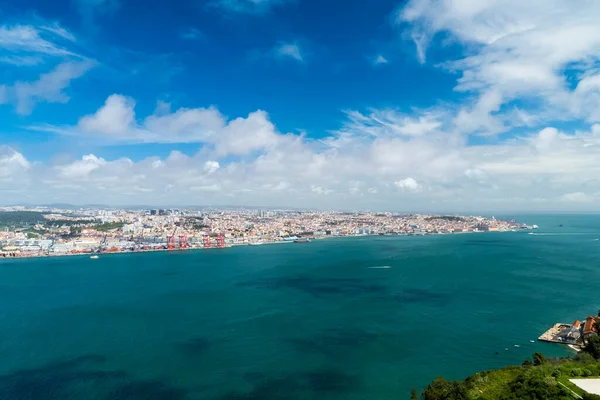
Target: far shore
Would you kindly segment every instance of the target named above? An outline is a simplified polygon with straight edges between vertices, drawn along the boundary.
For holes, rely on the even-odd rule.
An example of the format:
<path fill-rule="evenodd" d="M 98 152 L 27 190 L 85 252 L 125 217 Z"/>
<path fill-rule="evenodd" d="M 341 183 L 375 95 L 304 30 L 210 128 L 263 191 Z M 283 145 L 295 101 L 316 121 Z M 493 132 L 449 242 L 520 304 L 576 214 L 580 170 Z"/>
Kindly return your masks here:
<path fill-rule="evenodd" d="M 123 249 L 116 251 L 96 252 L 90 251 L 83 251 L 75 253 L 68 252 L 64 253 L 51 253 L 53 252 L 39 254 L 29 253 L 13 253 L 16 255 L 6 256 L 0 255 L 0 260 L 4 259 L 9 260 L 38 258 L 61 257 L 101 256 L 117 254 L 145 253 L 160 252 L 180 252 L 195 251 L 218 250 L 234 247 L 261 245 L 288 244 L 295 243 L 292 241 L 276 240 L 278 241 L 259 241 L 255 244 L 251 243 L 227 243 L 225 247 L 219 247 L 213 246 L 209 248 L 199 247 L 195 247 L 168 249 L 139 249 L 133 250 L 127 249 Z M 520 232 L 516 230 L 508 231 L 491 231 L 487 232 L 483 231 L 465 231 L 446 233 L 408 234 L 390 234 L 386 235 L 374 234 L 340 235 L 332 235 L 309 238 L 313 240 L 338 239 L 348 238 L 367 237 L 420 236 L 441 236 L 459 234 L 484 233 L 513 232 Z"/>

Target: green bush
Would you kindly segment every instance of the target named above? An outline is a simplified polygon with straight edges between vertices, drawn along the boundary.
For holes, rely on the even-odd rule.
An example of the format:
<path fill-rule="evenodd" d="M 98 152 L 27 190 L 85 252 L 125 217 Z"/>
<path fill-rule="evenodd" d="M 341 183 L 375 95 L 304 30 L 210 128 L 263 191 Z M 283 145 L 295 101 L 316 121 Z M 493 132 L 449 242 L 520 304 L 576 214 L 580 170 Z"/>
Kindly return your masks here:
<path fill-rule="evenodd" d="M 428 386 L 424 390 L 422 396 L 424 400 L 468 400 L 469 398 L 467 388 L 465 382 L 455 381 L 449 382 L 442 377 L 438 377 Z"/>
<path fill-rule="evenodd" d="M 573 361 L 574 361 L 581 364 L 590 364 L 595 362 L 594 358 L 590 353 L 585 351 L 581 351 L 574 356 Z"/>
<path fill-rule="evenodd" d="M 508 391 L 499 396 L 500 400 L 547 399 L 570 399 L 567 393 L 561 387 L 549 383 L 548 380 L 536 374 L 531 375 L 523 374 L 517 378 L 508 385 Z"/>
<path fill-rule="evenodd" d="M 545 357 L 542 353 L 538 352 L 535 352 L 533 356 L 533 363 L 536 367 L 537 366 L 544 364 L 546 361 Z"/>
<path fill-rule="evenodd" d="M 587 343 L 584 349 L 584 351 L 590 354 L 593 358 L 598 359 L 600 358 L 600 336 L 593 336 L 587 339 Z"/>

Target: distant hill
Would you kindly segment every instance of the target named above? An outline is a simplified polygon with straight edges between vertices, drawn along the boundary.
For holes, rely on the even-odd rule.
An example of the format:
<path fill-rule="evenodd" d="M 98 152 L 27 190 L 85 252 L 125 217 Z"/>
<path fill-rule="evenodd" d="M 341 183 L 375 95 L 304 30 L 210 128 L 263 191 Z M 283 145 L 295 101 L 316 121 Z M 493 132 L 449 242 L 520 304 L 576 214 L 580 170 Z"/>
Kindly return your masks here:
<path fill-rule="evenodd" d="M 0 212 L 0 227 L 16 227 L 29 225 L 33 225 L 37 223 L 45 221 L 45 219 L 42 212 L 20 211 L 15 211 L 13 212 Z"/>

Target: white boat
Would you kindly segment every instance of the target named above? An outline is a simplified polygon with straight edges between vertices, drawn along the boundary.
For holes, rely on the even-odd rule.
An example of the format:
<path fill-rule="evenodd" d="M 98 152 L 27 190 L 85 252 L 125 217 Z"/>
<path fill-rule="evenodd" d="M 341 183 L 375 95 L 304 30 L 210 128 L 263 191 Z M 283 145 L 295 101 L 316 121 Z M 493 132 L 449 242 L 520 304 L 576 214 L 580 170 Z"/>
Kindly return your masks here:
<path fill-rule="evenodd" d="M 264 243 L 262 242 L 252 242 L 254 243 L 249 243 L 249 245 L 254 246 L 261 245 Z"/>
<path fill-rule="evenodd" d="M 97 259 L 100 257 L 97 255 L 93 255 L 89 257 L 92 259 Z"/>

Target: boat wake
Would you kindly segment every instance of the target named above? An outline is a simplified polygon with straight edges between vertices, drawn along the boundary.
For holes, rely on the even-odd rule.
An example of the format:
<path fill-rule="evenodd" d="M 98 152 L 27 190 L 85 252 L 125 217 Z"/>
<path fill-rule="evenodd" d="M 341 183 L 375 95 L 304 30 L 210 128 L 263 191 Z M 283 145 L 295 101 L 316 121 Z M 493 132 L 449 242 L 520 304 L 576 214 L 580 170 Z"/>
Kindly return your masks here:
<path fill-rule="evenodd" d="M 376 266 L 372 267 L 367 267 L 370 269 L 389 269 L 392 267 L 390 266 Z"/>

